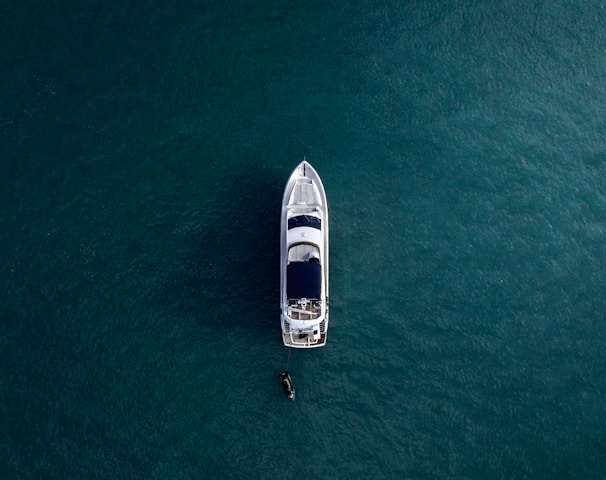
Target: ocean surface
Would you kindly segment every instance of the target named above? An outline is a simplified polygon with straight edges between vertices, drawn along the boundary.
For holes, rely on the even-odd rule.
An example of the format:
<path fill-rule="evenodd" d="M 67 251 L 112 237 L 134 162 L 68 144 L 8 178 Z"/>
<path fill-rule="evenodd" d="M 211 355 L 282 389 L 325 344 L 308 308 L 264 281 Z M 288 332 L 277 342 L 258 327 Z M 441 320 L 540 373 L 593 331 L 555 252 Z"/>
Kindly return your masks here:
<path fill-rule="evenodd" d="M 122 2 L 26 0 L 0 3 L 0 479 L 603 479 L 606 473 L 606 1 L 427 1 L 236 1 Z M 296 402 L 287 401 L 277 377 L 288 361 L 279 326 L 279 220 L 281 196 L 288 176 L 304 156 L 322 176 L 328 197 L 331 223 L 331 318 L 326 348 L 292 352 L 289 367 L 297 392 Z"/>

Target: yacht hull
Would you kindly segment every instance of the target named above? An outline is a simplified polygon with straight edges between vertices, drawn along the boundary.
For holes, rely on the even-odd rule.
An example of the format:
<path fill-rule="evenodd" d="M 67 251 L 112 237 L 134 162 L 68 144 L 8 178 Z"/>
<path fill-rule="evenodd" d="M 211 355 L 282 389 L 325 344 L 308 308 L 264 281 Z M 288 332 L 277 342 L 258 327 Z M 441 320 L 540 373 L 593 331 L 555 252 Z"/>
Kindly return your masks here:
<path fill-rule="evenodd" d="M 280 262 L 280 301 L 282 338 L 284 345 L 294 348 L 317 348 L 325 345 L 327 340 L 329 313 L 328 303 L 329 295 L 329 273 L 328 210 L 324 188 L 321 179 L 315 170 L 307 161 L 303 161 L 295 169 L 289 178 L 284 191 L 281 216 Z"/>

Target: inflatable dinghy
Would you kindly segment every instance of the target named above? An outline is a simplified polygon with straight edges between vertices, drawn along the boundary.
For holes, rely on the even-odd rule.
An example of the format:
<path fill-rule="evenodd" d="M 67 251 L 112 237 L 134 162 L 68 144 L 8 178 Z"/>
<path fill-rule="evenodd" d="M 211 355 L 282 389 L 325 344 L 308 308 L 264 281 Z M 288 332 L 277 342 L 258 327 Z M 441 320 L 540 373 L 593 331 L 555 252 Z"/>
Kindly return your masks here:
<path fill-rule="evenodd" d="M 295 398 L 295 391 L 291 376 L 287 371 L 280 373 L 280 380 L 286 396 L 293 402 Z"/>

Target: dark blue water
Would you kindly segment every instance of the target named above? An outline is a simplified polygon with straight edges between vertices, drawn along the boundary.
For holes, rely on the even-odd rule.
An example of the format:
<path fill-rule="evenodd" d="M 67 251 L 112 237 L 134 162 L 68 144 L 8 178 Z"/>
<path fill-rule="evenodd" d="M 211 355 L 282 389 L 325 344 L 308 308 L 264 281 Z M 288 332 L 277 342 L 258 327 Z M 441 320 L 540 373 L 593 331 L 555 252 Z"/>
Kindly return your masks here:
<path fill-rule="evenodd" d="M 606 123 L 606 5 L 599 1 L 511 2 L 350 2 L 335 7 L 322 2 L 118 2 L 114 5 L 90 1 L 25 2 L 0 5 L 0 136 L 0 477 L 10 479 L 384 478 L 389 479 L 602 479 L 606 468 L 606 248 Z M 326 348 L 293 352 L 289 367 L 298 393 L 294 404 L 284 398 L 278 379 L 289 353 L 281 344 L 278 301 L 279 209 L 284 183 L 305 155 L 323 177 L 331 213 L 331 324 Z"/>

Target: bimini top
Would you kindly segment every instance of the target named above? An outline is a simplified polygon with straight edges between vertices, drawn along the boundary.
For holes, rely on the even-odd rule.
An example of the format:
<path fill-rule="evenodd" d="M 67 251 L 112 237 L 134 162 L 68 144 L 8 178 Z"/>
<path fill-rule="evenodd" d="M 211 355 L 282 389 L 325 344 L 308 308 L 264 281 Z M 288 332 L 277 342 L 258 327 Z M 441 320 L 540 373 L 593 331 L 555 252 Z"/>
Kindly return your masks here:
<path fill-rule="evenodd" d="M 287 267 L 287 299 L 298 299 L 302 298 L 313 299 L 317 299 L 321 297 L 321 264 L 312 262 L 291 262 Z"/>

